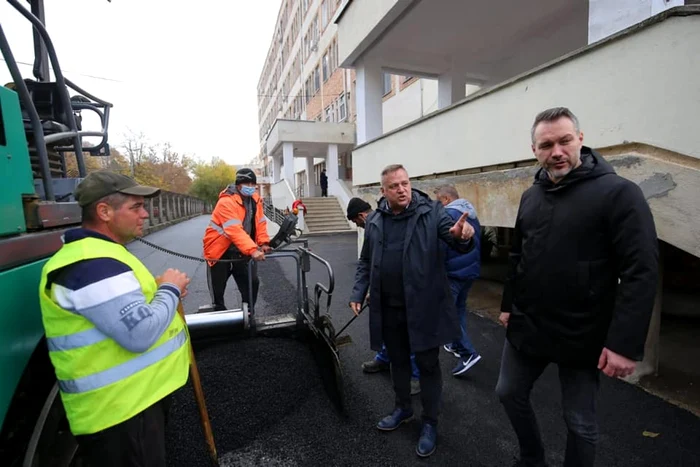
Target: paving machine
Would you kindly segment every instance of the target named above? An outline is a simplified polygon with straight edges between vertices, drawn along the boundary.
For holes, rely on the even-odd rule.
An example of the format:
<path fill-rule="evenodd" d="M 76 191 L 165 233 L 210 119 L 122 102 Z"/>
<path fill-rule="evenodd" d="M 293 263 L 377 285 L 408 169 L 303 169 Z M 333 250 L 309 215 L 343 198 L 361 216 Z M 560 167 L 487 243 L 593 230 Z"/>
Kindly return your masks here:
<path fill-rule="evenodd" d="M 5 466 L 77 466 L 78 448 L 69 430 L 44 337 L 37 294 L 42 266 L 61 246 L 63 232 L 81 223 L 81 210 L 71 194 L 86 173 L 85 157 L 109 156 L 108 131 L 111 104 L 90 94 L 63 75 L 56 52 L 44 24 L 44 0 L 8 0 L 16 15 L 0 17 L 0 53 L 13 81 L 0 87 L 0 218 L 0 444 L 0 458 Z M 321 368 L 324 382 L 337 406 L 342 408 L 342 383 L 332 324 L 322 311 L 321 301 L 329 307 L 333 288 L 333 274 L 329 264 L 311 251 L 303 240 L 292 240 L 294 220 L 290 218 L 275 238 L 277 250 L 269 256 L 292 261 L 297 265 L 297 288 L 292 312 L 274 317 L 259 318 L 254 307 L 217 313 L 204 311 L 186 318 L 194 340 L 225 337 L 233 334 L 258 335 L 291 334 L 308 339 Z M 2 25 L 23 19 L 33 26 L 34 60 L 31 78 L 23 76 Z M 315 284 L 312 297 L 307 293 L 306 276 L 313 261 L 328 269 L 328 282 Z M 100 125 L 95 129 L 84 129 L 83 112 L 96 115 Z M 69 173 L 67 161 L 73 157 L 78 174 Z M 90 145 L 83 141 L 87 137 L 97 137 L 97 143 Z"/>

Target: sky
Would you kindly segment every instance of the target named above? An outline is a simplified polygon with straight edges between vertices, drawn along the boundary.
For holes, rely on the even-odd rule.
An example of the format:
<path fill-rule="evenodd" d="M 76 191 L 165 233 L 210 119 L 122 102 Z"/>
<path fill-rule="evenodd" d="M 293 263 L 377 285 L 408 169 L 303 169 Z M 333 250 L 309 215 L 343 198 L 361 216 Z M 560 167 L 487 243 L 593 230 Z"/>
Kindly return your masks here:
<path fill-rule="evenodd" d="M 66 77 L 90 93 L 113 104 L 110 117 L 110 146 L 120 149 L 126 135 L 143 133 L 151 144 L 170 143 L 174 151 L 194 156 L 205 162 L 216 156 L 236 166 L 251 161 L 259 151 L 259 141 L 257 85 L 271 40 L 281 0 L 258 0 L 254 2 L 207 0 L 182 2 L 159 0 L 76 0 L 65 1 L 46 0 L 46 25 L 57 52 L 59 63 Z M 17 61 L 33 63 L 32 31 L 30 23 L 5 1 L 0 1 L 0 22 Z M 12 80 L 5 63 L 0 60 L 0 86 Z M 24 77 L 33 78 L 31 66 L 19 65 Z M 89 121 L 90 129 L 98 129 L 99 121 L 93 117 Z"/>

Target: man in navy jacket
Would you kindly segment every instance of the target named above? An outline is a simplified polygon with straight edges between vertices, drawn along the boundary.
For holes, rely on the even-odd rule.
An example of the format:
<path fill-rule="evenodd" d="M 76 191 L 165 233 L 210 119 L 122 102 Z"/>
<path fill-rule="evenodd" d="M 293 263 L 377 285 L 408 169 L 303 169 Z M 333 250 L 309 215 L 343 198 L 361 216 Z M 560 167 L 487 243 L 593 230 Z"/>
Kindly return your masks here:
<path fill-rule="evenodd" d="M 481 228 L 474 206 L 466 200 L 459 197 L 459 193 L 454 186 L 446 185 L 434 189 L 435 196 L 445 207 L 446 212 L 456 221 L 465 213 L 469 213 L 466 220 L 473 228 L 476 233 L 473 238 L 475 248 L 467 253 L 463 254 L 445 245 L 445 251 L 446 271 L 461 327 L 461 337 L 450 344 L 444 345 L 444 349 L 460 359 L 459 363 L 452 370 L 453 377 L 464 374 L 481 359 L 468 338 L 466 323 L 466 302 L 469 291 L 474 281 L 480 276 L 480 234 Z"/>

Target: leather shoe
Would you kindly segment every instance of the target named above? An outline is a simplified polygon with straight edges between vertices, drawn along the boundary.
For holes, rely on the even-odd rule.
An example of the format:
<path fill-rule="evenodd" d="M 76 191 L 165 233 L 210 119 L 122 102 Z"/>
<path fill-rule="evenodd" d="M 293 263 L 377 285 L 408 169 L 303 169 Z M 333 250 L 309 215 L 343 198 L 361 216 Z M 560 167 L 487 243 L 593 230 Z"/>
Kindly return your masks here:
<path fill-rule="evenodd" d="M 396 408 L 393 413 L 385 417 L 377 423 L 377 427 L 379 430 L 386 431 L 392 431 L 398 428 L 400 425 L 413 419 L 414 414 L 412 409 L 406 409 Z"/>
<path fill-rule="evenodd" d="M 424 423 L 422 427 L 420 437 L 416 448 L 416 452 L 418 456 L 423 457 L 427 457 L 434 453 L 436 449 L 436 445 L 437 435 L 436 427 L 428 423 Z"/>

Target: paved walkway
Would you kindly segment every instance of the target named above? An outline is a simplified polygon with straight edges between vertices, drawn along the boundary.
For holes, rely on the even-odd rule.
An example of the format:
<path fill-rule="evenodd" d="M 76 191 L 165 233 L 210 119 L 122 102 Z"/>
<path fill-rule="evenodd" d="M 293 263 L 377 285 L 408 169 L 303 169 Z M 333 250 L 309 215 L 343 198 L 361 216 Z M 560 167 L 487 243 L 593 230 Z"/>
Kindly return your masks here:
<path fill-rule="evenodd" d="M 361 373 L 360 363 L 374 355 L 368 348 L 367 316 L 361 316 L 348 329 L 354 343 L 340 348 L 345 373 L 348 414 L 347 419 L 337 416 L 324 392 L 310 353 L 301 343 L 286 339 L 264 338 L 250 339 L 232 338 L 230 342 L 197 349 L 197 357 L 222 466 L 402 466 L 419 465 L 454 466 L 511 466 L 518 447 L 513 433 L 494 392 L 505 331 L 490 320 L 469 315 L 470 336 L 484 358 L 463 378 L 457 379 L 448 374 L 456 359 L 445 352 L 440 353 L 444 380 L 444 407 L 440 422 L 438 451 L 430 459 L 420 461 L 414 451 L 420 423 L 415 422 L 392 433 L 379 433 L 373 426 L 392 407 L 393 395 L 388 374 L 368 375 Z M 599 407 L 601 434 L 598 462 L 599 466 L 700 466 L 700 419 L 634 386 L 602 376 Z M 176 393 L 168 433 L 170 466 L 207 466 L 207 454 L 190 385 Z M 332 264 L 337 279 L 331 314 L 337 330 L 352 317 L 347 305 L 354 274 L 357 247 L 355 235 L 310 238 L 310 247 Z M 533 401 L 542 429 L 551 466 L 562 464 L 566 430 L 561 416 L 560 397 L 556 368 L 550 367 L 534 388 Z M 295 277 L 290 261 L 268 260 L 260 266 L 261 285 L 260 313 L 292 312 Z M 155 274 L 167 267 L 178 267 L 194 277 L 184 304 L 188 314 L 209 301 L 204 264 L 160 253 L 136 242 L 129 246 Z M 194 256 L 201 253 L 201 240 L 208 218 L 200 217 L 149 236 L 148 241 Z M 238 306 L 236 286 L 231 280 L 227 305 Z M 420 410 L 420 398 L 415 397 L 415 408 Z M 643 436 L 645 432 L 657 433 L 656 437 Z"/>

